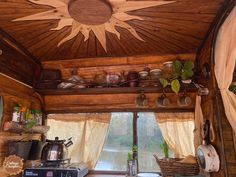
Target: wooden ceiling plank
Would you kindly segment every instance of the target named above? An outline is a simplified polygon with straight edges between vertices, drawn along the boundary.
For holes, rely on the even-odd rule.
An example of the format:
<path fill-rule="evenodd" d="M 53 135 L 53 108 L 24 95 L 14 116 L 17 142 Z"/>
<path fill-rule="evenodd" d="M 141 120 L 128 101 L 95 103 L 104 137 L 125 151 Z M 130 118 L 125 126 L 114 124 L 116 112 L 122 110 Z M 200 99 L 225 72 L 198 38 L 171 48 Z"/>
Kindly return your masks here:
<path fill-rule="evenodd" d="M 154 7 L 140 10 L 140 11 L 147 12 L 153 12 L 153 11 L 158 13 L 159 12 L 170 12 L 187 13 L 198 13 L 209 14 L 214 13 L 217 11 L 224 1 L 225 0 L 211 1 L 213 0 L 208 1 L 204 0 L 200 1 L 201 0 L 195 1 L 183 0 L 179 0 L 178 2 L 171 4 L 170 4 L 167 6 Z"/>
<path fill-rule="evenodd" d="M 199 36 L 201 36 L 201 39 L 202 39 L 209 26 L 209 23 L 204 23 L 198 22 L 198 23 L 190 21 L 186 22 L 182 22 L 173 20 L 170 20 L 170 21 L 166 19 L 165 21 L 152 18 L 143 18 L 146 20 L 141 24 L 144 24 L 149 25 L 154 27 L 162 28 L 174 31 L 180 31 L 187 35 L 192 36 L 195 38 L 200 38 Z M 135 21 L 133 22 L 138 22 L 136 21 Z"/>
<path fill-rule="evenodd" d="M 132 36 L 130 36 L 130 33 L 125 29 L 121 28 L 117 28 L 118 30 L 119 31 L 120 31 L 122 35 L 121 36 L 121 43 L 123 43 L 125 48 L 130 48 L 131 50 L 130 54 L 128 55 L 132 55 L 136 53 L 138 54 L 142 53 L 146 51 L 144 44 L 146 42 L 142 41 L 141 41 L 136 38 Z M 125 40 L 125 45 L 124 43 Z"/>
<path fill-rule="evenodd" d="M 172 41 L 168 41 L 164 39 L 162 39 L 164 38 L 160 36 L 155 34 L 154 36 L 149 30 L 145 29 L 144 28 L 139 26 L 135 24 L 134 27 L 138 32 L 142 32 L 141 31 L 145 32 L 146 37 L 147 36 L 151 36 L 149 37 L 154 40 L 156 43 L 160 43 L 163 47 L 174 53 L 177 53 L 177 51 L 182 51 L 183 49 L 182 47 L 177 45 Z"/>
<path fill-rule="evenodd" d="M 107 54 L 110 56 L 118 56 L 124 53 L 123 52 L 119 47 L 120 46 L 115 47 L 116 44 L 113 42 L 113 38 L 116 38 L 110 35 L 112 34 L 109 34 L 109 32 L 106 32 L 107 46 Z"/>
<path fill-rule="evenodd" d="M 96 51 L 96 46 L 95 37 L 94 33 L 90 32 L 88 41 L 87 52 L 88 56 L 87 54 L 88 57 L 93 57 L 97 56 Z"/>
<path fill-rule="evenodd" d="M 59 47 L 57 47 L 58 42 L 67 35 L 68 35 L 70 29 L 69 28 L 65 28 L 62 32 L 61 30 L 60 33 L 56 35 L 51 39 L 53 40 L 49 40 L 47 44 L 47 49 L 48 49 L 47 51 L 43 53 L 39 53 L 38 56 L 39 54 L 41 58 L 41 62 L 42 60 L 43 62 L 44 58 L 56 58 L 54 57 L 60 54 L 58 54 L 61 49 L 62 46 L 63 48 L 63 45 Z"/>
<path fill-rule="evenodd" d="M 211 23 L 214 18 L 216 14 L 208 14 L 194 13 L 196 14 L 190 13 L 186 13 L 184 16 L 182 13 L 178 13 L 172 12 L 173 13 L 167 12 L 149 13 L 146 12 L 146 13 L 138 11 L 133 12 L 128 14 L 139 16 L 143 18 L 147 17 L 152 18 L 159 19 L 163 19 L 176 20 L 185 22 L 192 21 L 206 23 Z"/>
<path fill-rule="evenodd" d="M 56 33 L 52 33 L 50 36 L 46 37 L 34 45 L 30 46 L 29 49 L 29 50 L 34 52 L 36 56 L 40 57 L 42 61 L 43 56 L 44 57 L 48 57 L 53 54 L 48 52 L 56 49 L 56 43 L 55 45 L 57 37 L 63 35 L 63 34 L 66 35 L 66 33 L 70 30 L 66 29 L 64 30 Z M 42 50 L 43 48 L 43 52 L 42 54 Z"/>
<path fill-rule="evenodd" d="M 164 31 L 160 29 L 155 35 L 155 36 L 159 36 L 160 38 L 164 39 L 170 43 L 174 44 L 179 47 L 185 49 L 189 48 L 189 45 L 193 46 L 193 48 L 196 48 L 201 41 L 191 37 L 191 38 L 187 36 L 183 35 L 178 35 L 177 33 L 169 31 Z M 151 27 L 146 25 L 139 24 L 135 24 L 135 25 L 140 27 L 149 31 L 154 30 L 156 29 Z M 194 46 L 195 44 L 196 42 L 196 46 Z"/>
<path fill-rule="evenodd" d="M 83 38 L 84 38 L 82 34 L 79 34 L 74 38 L 73 43 L 70 48 L 71 54 L 72 57 L 70 58 L 73 58 L 78 56 L 78 53 L 79 49 L 83 42 Z"/>
<path fill-rule="evenodd" d="M 112 34 L 106 34 L 108 45 L 107 54 L 100 45 L 100 44 L 91 32 L 90 37 L 87 42 L 81 42 L 77 45 L 75 41 L 66 43 L 62 49 L 56 47 L 58 41 L 61 36 L 60 33 L 50 31 L 50 28 L 54 27 L 58 24 L 58 20 L 45 21 L 11 22 L 14 18 L 22 17 L 40 12 L 44 12 L 53 8 L 49 6 L 39 5 L 32 3 L 27 0 L 6 0 L 1 2 L 0 3 L 0 26 L 8 32 L 35 55 L 42 60 L 53 60 L 85 57 L 116 56 L 124 56 L 148 54 L 156 54 L 173 53 L 192 52 L 196 51 L 204 37 L 206 31 L 217 11 L 224 1 L 225 0 L 178 0 L 174 3 L 156 7 L 146 8 L 130 12 L 127 14 L 139 16 L 145 20 L 141 21 L 130 21 L 130 24 L 134 25 L 138 32 L 147 42 L 141 42 L 133 37 L 127 30 L 119 29 L 121 33 L 121 42 Z M 40 50 L 45 46 L 46 46 L 45 50 Z M 71 51 L 68 54 L 67 49 Z M 164 35 L 170 36 L 165 38 Z"/>
<path fill-rule="evenodd" d="M 88 42 L 88 40 L 84 41 L 84 36 L 81 34 L 80 33 L 77 37 L 77 39 L 80 35 L 81 36 L 80 45 L 79 45 L 75 54 L 74 57 L 79 56 L 81 58 L 86 57 L 87 53 L 87 50 L 88 46 L 87 48 Z M 73 52 L 72 49 L 71 52 Z"/>
<path fill-rule="evenodd" d="M 194 45 L 195 43 L 198 44 L 202 39 L 197 38 L 193 36 L 190 36 L 180 32 L 167 29 L 159 28 L 157 29 L 159 29 L 156 33 L 158 36 L 158 33 L 162 33 L 162 37 L 165 32 L 170 34 L 167 34 L 164 36 L 168 35 L 167 36 L 171 35 L 171 36 L 175 35 L 176 37 L 176 39 L 181 39 L 181 42 L 184 40 L 184 45 L 186 43 L 187 47 L 189 44 Z M 156 29 L 157 28 L 150 26 L 152 25 L 145 23 L 147 24 L 142 24 L 134 22 L 129 22 L 132 23 L 145 29 L 148 29 L 150 31 L 155 31 Z M 188 39 L 186 40 L 183 39 Z"/>

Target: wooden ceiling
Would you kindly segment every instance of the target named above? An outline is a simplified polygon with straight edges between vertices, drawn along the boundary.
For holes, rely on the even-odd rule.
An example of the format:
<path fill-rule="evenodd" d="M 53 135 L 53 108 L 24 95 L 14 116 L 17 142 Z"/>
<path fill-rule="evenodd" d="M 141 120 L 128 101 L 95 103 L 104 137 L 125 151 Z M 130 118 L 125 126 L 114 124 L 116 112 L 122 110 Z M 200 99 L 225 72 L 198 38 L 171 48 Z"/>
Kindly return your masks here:
<path fill-rule="evenodd" d="M 4 0 L 0 2 L 0 27 L 31 52 L 34 56 L 42 61 L 60 60 L 86 58 L 103 57 L 117 57 L 143 55 L 163 55 L 168 54 L 195 53 L 201 44 L 205 36 L 210 25 L 214 19 L 218 11 L 223 4 L 224 0 L 174 0 L 177 2 L 127 12 L 128 14 L 143 18 L 145 20 L 130 20 L 125 23 L 130 25 L 144 41 L 139 40 L 126 29 L 117 26 L 116 29 L 120 34 L 120 39 L 114 34 L 106 31 L 106 39 L 107 53 L 92 31 L 90 31 L 88 40 L 84 42 L 84 36 L 80 33 L 76 36 L 59 47 L 57 46 L 60 41 L 71 33 L 71 25 L 55 31 L 49 29 L 57 27 L 59 20 L 42 20 L 20 21 L 12 21 L 15 19 L 54 9 L 50 6 L 35 4 L 26 0 Z M 65 2 L 66 0 L 61 0 Z"/>

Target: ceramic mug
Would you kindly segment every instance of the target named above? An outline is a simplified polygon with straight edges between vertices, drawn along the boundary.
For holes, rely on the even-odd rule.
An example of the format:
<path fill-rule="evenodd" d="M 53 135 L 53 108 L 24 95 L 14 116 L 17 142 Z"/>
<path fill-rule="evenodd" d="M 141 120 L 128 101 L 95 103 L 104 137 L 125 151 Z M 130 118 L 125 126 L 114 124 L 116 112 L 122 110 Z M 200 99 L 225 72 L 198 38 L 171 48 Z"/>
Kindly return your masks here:
<path fill-rule="evenodd" d="M 177 101 L 177 104 L 180 106 L 189 106 L 192 102 L 192 100 L 190 96 L 186 95 L 183 95 L 179 97 Z"/>
<path fill-rule="evenodd" d="M 157 98 L 157 106 L 160 107 L 165 107 L 169 105 L 170 104 L 170 100 L 166 97 L 167 96 L 163 94 L 163 95 Z"/>

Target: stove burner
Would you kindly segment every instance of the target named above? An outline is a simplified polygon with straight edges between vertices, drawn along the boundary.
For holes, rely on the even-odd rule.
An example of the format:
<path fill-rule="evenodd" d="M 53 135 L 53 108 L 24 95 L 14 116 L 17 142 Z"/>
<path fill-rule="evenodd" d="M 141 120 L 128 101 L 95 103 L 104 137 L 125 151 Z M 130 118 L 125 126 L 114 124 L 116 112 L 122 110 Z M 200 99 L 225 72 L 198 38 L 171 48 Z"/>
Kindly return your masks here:
<path fill-rule="evenodd" d="M 70 160 L 72 159 L 62 159 L 64 160 L 52 161 L 46 161 L 42 162 L 41 166 L 44 167 L 68 167 L 66 166 L 70 165 Z"/>
<path fill-rule="evenodd" d="M 88 173 L 88 168 L 87 164 L 83 163 L 65 163 L 64 166 L 54 167 L 45 166 L 28 168 L 24 170 L 23 177 L 36 177 L 34 176 L 41 177 L 83 177 L 87 175 Z M 48 163 L 49 162 L 45 163 L 48 164 Z M 54 163 L 53 165 L 55 165 Z"/>

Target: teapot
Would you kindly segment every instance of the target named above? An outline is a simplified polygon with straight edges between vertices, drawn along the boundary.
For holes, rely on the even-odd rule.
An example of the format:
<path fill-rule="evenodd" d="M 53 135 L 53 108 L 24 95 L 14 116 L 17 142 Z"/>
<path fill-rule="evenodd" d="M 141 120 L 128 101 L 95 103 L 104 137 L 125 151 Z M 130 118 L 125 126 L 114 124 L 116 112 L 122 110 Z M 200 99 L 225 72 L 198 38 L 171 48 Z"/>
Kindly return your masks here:
<path fill-rule="evenodd" d="M 43 148 L 42 151 L 41 160 L 44 161 L 61 161 L 67 159 L 67 155 L 68 147 L 70 147 L 73 143 L 71 139 L 73 138 L 69 138 L 67 144 L 66 142 L 65 144 L 66 140 L 59 140 L 59 138 L 57 137 L 55 137 L 55 140 L 46 140 L 46 144 Z"/>

